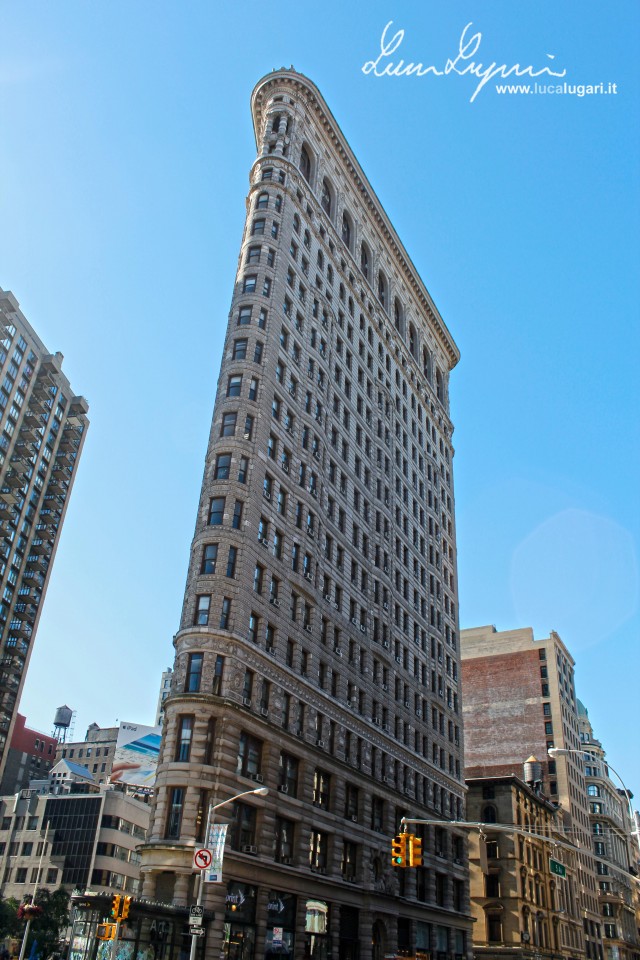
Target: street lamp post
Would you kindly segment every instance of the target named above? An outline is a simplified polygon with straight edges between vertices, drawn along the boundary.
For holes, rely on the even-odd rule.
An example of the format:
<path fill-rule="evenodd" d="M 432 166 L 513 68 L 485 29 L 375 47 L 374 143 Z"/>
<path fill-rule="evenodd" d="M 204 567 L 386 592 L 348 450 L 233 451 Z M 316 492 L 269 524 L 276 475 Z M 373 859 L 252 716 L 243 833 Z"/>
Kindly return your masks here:
<path fill-rule="evenodd" d="M 630 835 L 638 841 L 638 833 L 633 829 L 635 821 L 633 807 L 631 801 L 631 795 L 621 776 L 609 762 L 602 757 L 602 762 L 606 763 L 607 769 L 613 772 L 619 780 L 625 794 L 629 811 L 631 830 Z M 553 759 L 560 756 L 567 756 L 571 754 L 579 755 L 584 760 L 584 754 L 589 752 L 589 745 L 585 744 L 584 749 L 580 750 L 569 748 L 557 748 L 553 747 L 548 749 L 548 755 Z"/>
<path fill-rule="evenodd" d="M 42 864 L 47 844 L 49 828 L 49 822 L 47 822 L 42 848 L 39 861 L 38 870 L 31 902 L 35 905 L 35 899 L 37 892 L 42 869 Z M 32 916 L 28 916 L 19 955 L 19 960 L 23 960 L 25 953 L 32 920 Z"/>
<path fill-rule="evenodd" d="M 242 797 L 250 795 L 266 796 L 270 790 L 266 787 L 260 787 L 252 790 L 244 791 L 216 804 L 209 804 L 207 818 L 205 833 L 205 844 L 208 844 L 209 840 L 210 832 L 214 825 L 215 821 L 215 811 L 220 808 L 232 803 Z M 204 870 L 200 870 L 200 876 L 196 906 L 202 906 L 204 888 Z M 189 960 L 195 960 L 196 954 L 198 935 L 193 933 L 192 936 Z"/>

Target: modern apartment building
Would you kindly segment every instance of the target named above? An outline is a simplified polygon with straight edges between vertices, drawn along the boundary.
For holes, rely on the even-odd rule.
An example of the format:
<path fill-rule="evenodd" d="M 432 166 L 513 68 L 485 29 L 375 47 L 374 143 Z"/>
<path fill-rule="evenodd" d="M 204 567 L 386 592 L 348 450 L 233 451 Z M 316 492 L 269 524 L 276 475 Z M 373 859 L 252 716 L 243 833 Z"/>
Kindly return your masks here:
<path fill-rule="evenodd" d="M 583 752 L 583 765 L 590 818 L 593 850 L 598 878 L 600 914 L 602 919 L 606 960 L 637 960 L 640 956 L 640 882 L 638 878 L 638 840 L 631 803 L 632 795 L 613 784 L 602 743 L 595 738 L 587 709 L 578 700 L 578 720 Z"/>
<path fill-rule="evenodd" d="M 471 946 L 465 834 L 445 827 L 439 857 L 433 855 L 433 826 L 424 827 L 424 868 L 393 870 L 389 845 L 404 815 L 446 821 L 464 816 L 452 432 L 448 396 L 449 373 L 460 358 L 455 343 L 335 119 L 315 85 L 292 69 L 269 73 L 254 89 L 251 104 L 258 153 L 250 172 L 247 214 L 226 337 L 172 676 L 149 840 L 143 851 L 144 897 L 185 905 L 194 899 L 193 849 L 204 842 L 208 807 L 265 785 L 268 797 L 249 795 L 215 813 L 229 824 L 222 885 L 206 884 L 205 903 L 219 920 L 206 931 L 205 956 L 235 956 L 232 945 L 242 942 L 245 960 L 283 952 L 296 957 L 380 958 L 397 954 L 450 958 L 469 956 Z"/>
<path fill-rule="evenodd" d="M 524 758 L 534 755 L 542 765 L 542 791 L 553 801 L 561 806 L 565 830 L 578 848 L 580 910 L 583 921 L 581 943 L 571 942 L 576 932 L 568 916 L 561 921 L 561 943 L 571 943 L 575 956 L 603 960 L 602 925 L 598 907 L 598 887 L 583 767 L 579 752 L 550 759 L 547 752 L 550 748 L 579 751 L 581 742 L 574 679 L 574 660 L 557 633 L 552 631 L 548 638 L 536 641 L 530 628 L 499 632 L 491 625 L 461 631 L 462 683 L 464 692 L 465 776 L 471 778 L 520 774 Z"/>
<path fill-rule="evenodd" d="M 4 898 L 13 897 L 20 900 L 32 892 L 39 876 L 38 886 L 66 887 L 69 891 L 91 889 L 96 893 L 115 891 L 137 892 L 139 880 L 139 854 L 136 849 L 144 839 L 149 820 L 149 806 L 120 790 L 93 786 L 90 773 L 81 769 L 68 771 L 64 779 L 50 777 L 49 786 L 33 783 L 40 789 L 27 789 L 14 796 L 0 798 L 0 892 Z"/>
<path fill-rule="evenodd" d="M 86 400 L 75 395 L 61 369 L 63 354 L 51 355 L 21 312 L 15 296 L 0 289 L 0 522 L 3 530 L 0 545 L 0 630 L 1 642 L 0 687 L 0 780 L 19 702 L 56 550 L 88 425 Z"/>

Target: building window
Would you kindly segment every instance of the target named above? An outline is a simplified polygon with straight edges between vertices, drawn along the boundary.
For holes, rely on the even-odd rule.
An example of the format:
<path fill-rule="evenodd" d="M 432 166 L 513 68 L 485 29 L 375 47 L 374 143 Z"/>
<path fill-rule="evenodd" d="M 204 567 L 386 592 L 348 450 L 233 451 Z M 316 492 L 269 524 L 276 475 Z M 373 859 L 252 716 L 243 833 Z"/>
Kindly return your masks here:
<path fill-rule="evenodd" d="M 226 394 L 227 398 L 240 396 L 242 384 L 242 375 L 233 375 L 228 378 L 227 390 Z"/>
<path fill-rule="evenodd" d="M 255 848 L 256 836 L 256 809 L 248 804 L 239 802 L 235 802 L 233 808 L 233 816 L 234 820 L 231 832 L 231 844 L 233 849 L 245 852 L 255 852 L 255 849 L 247 849 L 250 848 Z"/>
<path fill-rule="evenodd" d="M 350 841 L 344 840 L 343 845 L 341 864 L 341 873 L 344 878 L 350 880 L 355 880 L 357 869 L 357 845 Z"/>
<path fill-rule="evenodd" d="M 237 765 L 237 774 L 246 777 L 254 777 L 259 776 L 261 771 L 262 741 L 243 731 L 240 736 L 239 743 Z"/>
<path fill-rule="evenodd" d="M 27 879 L 27 867 L 20 867 L 16 869 L 16 873 L 15 884 L 21 884 L 26 883 Z"/>
<path fill-rule="evenodd" d="M 247 456 L 241 457 L 238 472 L 238 482 L 244 484 L 247 482 L 247 479 L 249 462 Z"/>
<path fill-rule="evenodd" d="M 488 942 L 495 943 L 502 941 L 502 926 L 501 915 L 494 913 L 488 913 L 486 918 L 487 934 L 487 938 Z"/>
<path fill-rule="evenodd" d="M 222 603 L 219 628 L 225 630 L 229 629 L 229 625 L 231 609 L 231 599 L 227 597 L 224 597 Z"/>
<path fill-rule="evenodd" d="M 204 545 L 200 573 L 203 574 L 215 574 L 216 568 L 218 548 L 218 543 Z"/>
<path fill-rule="evenodd" d="M 262 210 L 267 209 L 269 200 L 269 192 L 261 192 L 257 198 L 256 205 L 256 209 Z"/>
<path fill-rule="evenodd" d="M 225 504 L 225 497 L 218 497 L 216 498 L 212 498 L 210 502 L 209 517 L 209 525 L 220 525 L 223 523 L 223 519 Z"/>
<path fill-rule="evenodd" d="M 230 453 L 217 454 L 215 469 L 214 478 L 216 480 L 228 480 L 230 475 L 231 455 Z"/>
<path fill-rule="evenodd" d="M 321 870 L 326 870 L 327 862 L 328 842 L 328 838 L 327 834 L 317 830 L 312 830 L 310 836 L 309 859 L 309 864 L 312 869 Z"/>
<path fill-rule="evenodd" d="M 280 817 L 276 817 L 275 825 L 274 844 L 274 859 L 278 862 L 290 863 L 292 861 L 294 849 L 294 822 Z"/>
<path fill-rule="evenodd" d="M 307 149 L 304 145 L 301 150 L 300 161 L 300 170 L 304 178 L 310 183 L 311 171 L 311 161 Z"/>
<path fill-rule="evenodd" d="M 242 305 L 239 309 L 238 317 L 237 321 L 238 325 L 246 325 L 250 324 L 252 316 L 252 307 L 248 305 Z M 260 247 L 255 247 L 250 249 L 258 251 L 258 257 L 259 259 Z"/>
<path fill-rule="evenodd" d="M 237 412 L 234 411 L 223 414 L 220 435 L 222 437 L 231 437 L 235 435 L 237 416 Z"/>
<path fill-rule="evenodd" d="M 280 754 L 279 775 L 278 787 L 279 791 L 295 798 L 297 793 L 299 762 L 297 758 L 284 752 Z"/>
<path fill-rule="evenodd" d="M 313 791 L 313 803 L 318 806 L 327 809 L 329 808 L 330 792 L 330 775 L 325 771 L 317 768 L 314 772 Z"/>
<path fill-rule="evenodd" d="M 181 820 L 186 789 L 182 787 L 169 788 L 170 794 L 169 806 L 165 836 L 169 839 L 178 839 L 180 835 Z"/>
<path fill-rule="evenodd" d="M 203 653 L 194 653 L 189 655 L 185 683 L 185 692 L 199 692 L 202 676 L 203 658 Z"/>
<path fill-rule="evenodd" d="M 207 625 L 209 621 L 209 616 L 211 597 L 210 595 L 201 595 L 197 597 L 195 618 L 194 625 Z"/>
<path fill-rule="evenodd" d="M 235 573 L 237 558 L 237 548 L 234 546 L 230 546 L 229 548 L 226 572 L 226 576 L 229 578 L 235 578 Z"/>
<path fill-rule="evenodd" d="M 265 230 L 265 224 L 266 222 L 264 218 L 258 218 L 253 221 L 251 232 L 252 236 L 259 236 L 264 234 Z"/>
<path fill-rule="evenodd" d="M 179 719 L 178 738 L 175 757 L 175 760 L 179 762 L 188 762 L 190 758 L 192 740 L 194 723 L 194 716 L 181 716 Z"/>
<path fill-rule="evenodd" d="M 237 361 L 245 360 L 247 356 L 248 339 L 244 338 L 240 338 L 235 340 L 233 345 L 232 360 Z"/>
<path fill-rule="evenodd" d="M 232 529 L 240 529 L 242 520 L 243 502 L 236 499 L 234 507 L 234 512 L 232 522 Z"/>
<path fill-rule="evenodd" d="M 224 658 L 221 654 L 216 657 L 212 689 L 212 694 L 218 696 L 222 694 L 222 686 L 224 663 Z"/>

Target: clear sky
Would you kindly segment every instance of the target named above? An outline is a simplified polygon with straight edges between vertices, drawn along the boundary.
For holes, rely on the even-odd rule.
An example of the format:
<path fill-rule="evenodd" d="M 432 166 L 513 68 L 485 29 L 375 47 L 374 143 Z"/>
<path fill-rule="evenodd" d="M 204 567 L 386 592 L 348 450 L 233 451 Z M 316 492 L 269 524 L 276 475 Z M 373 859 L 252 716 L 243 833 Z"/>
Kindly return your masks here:
<path fill-rule="evenodd" d="M 576 658 L 577 689 L 614 766 L 638 795 L 638 759 L 638 378 L 639 8 L 636 0 L 566 0 L 528 4 L 512 0 L 340 3 L 223 4 L 205 0 L 0 1 L 0 286 L 11 290 L 50 351 L 62 350 L 71 384 L 89 400 L 91 425 L 52 576 L 21 707 L 31 725 L 50 731 L 55 708 L 66 702 L 77 711 L 76 733 L 121 719 L 152 723 L 162 668 L 171 665 L 221 352 L 243 224 L 248 173 L 255 151 L 248 99 L 255 82 L 271 69 L 292 64 L 318 84 L 460 347 L 462 358 L 451 379 L 462 627 L 493 623 L 501 630 L 531 625 L 540 638 L 555 628 Z M 378 62 L 378 71 L 401 58 L 442 70 L 464 44 L 471 61 L 567 72 L 558 80 L 541 73 L 538 84 L 603 85 L 610 94 L 498 94 L 494 76 L 470 103 L 479 79 L 467 75 L 375 76 L 360 69 L 379 55 L 381 34 L 388 21 L 405 32 L 395 52 Z"/>

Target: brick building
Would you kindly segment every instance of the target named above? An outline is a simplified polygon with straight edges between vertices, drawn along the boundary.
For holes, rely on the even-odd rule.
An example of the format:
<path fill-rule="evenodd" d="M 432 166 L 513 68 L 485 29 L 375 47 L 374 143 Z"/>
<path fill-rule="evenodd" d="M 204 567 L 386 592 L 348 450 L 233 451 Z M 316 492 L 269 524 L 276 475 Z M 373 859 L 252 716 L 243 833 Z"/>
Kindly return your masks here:
<path fill-rule="evenodd" d="M 558 635 L 553 631 L 548 638 L 536 641 L 530 628 L 499 632 L 491 625 L 461 631 L 462 683 L 464 692 L 465 776 L 471 778 L 520 774 L 524 757 L 535 755 L 542 765 L 542 791 L 562 809 L 564 829 L 580 849 L 577 858 L 579 870 L 580 910 L 583 921 L 580 944 L 571 943 L 576 931 L 569 918 L 561 918 L 561 942 L 571 944 L 576 957 L 585 956 L 591 960 L 603 960 L 602 925 L 598 904 L 598 887 L 584 774 L 579 754 L 549 759 L 547 752 L 551 747 L 579 751 L 581 742 L 574 679 L 574 660 Z"/>
<path fill-rule="evenodd" d="M 30 780 L 43 778 L 54 764 L 55 760 L 57 741 L 54 737 L 26 727 L 26 717 L 17 713 L 10 745 L 7 752 L 3 776 L 0 785 L 0 796 L 16 793 L 28 787 Z"/>

